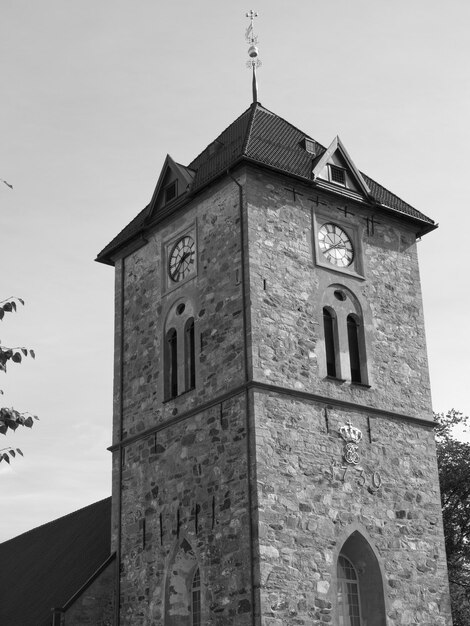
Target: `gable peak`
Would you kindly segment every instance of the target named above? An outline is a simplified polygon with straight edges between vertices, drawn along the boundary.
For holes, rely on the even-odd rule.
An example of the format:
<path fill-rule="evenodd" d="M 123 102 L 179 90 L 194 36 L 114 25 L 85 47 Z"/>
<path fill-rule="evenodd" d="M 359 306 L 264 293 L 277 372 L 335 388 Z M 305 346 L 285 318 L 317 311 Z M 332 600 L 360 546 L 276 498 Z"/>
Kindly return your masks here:
<path fill-rule="evenodd" d="M 173 203 L 180 197 L 187 193 L 194 177 L 194 173 L 191 169 L 180 164 L 173 160 L 171 156 L 167 154 L 154 192 L 148 208 L 147 220 L 151 220 L 154 216 L 167 206 Z"/>
<path fill-rule="evenodd" d="M 332 190 L 341 188 L 346 192 L 353 194 L 358 194 L 372 201 L 374 200 L 372 193 L 366 181 L 356 166 L 338 135 L 337 135 L 315 165 L 312 172 L 313 180 L 318 184 Z"/>

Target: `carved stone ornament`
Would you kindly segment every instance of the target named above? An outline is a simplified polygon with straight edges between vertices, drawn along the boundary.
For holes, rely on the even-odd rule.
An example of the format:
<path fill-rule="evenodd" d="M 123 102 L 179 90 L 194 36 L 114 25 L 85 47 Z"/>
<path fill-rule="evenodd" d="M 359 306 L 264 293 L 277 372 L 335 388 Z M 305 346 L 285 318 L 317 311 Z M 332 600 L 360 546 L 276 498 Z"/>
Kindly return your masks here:
<path fill-rule="evenodd" d="M 343 457 L 346 463 L 355 465 L 359 463 L 360 459 L 358 443 L 359 444 L 363 437 L 361 430 L 353 426 L 349 419 L 346 424 L 340 427 L 339 432 L 344 441 L 346 442 L 343 453 Z"/>

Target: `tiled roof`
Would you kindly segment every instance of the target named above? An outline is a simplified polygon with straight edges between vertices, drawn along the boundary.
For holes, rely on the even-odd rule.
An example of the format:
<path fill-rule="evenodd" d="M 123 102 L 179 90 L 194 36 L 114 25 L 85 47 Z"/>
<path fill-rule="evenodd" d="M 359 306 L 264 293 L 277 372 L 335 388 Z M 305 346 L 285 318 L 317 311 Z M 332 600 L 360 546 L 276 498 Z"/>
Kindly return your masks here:
<path fill-rule="evenodd" d="M 91 505 L 27 532 L 0 545 L 0 625 L 5 626 L 50 626 L 52 618 L 51 608 L 63 606 L 110 556 L 111 498 L 107 498 Z"/>
<path fill-rule="evenodd" d="M 260 103 L 254 103 L 195 158 L 188 166 L 195 174 L 188 196 L 193 195 L 218 177 L 225 173 L 228 168 L 243 160 L 251 161 L 312 183 L 312 175 L 313 163 L 321 157 L 326 148 L 285 120 L 266 109 Z M 427 232 L 435 227 L 433 221 L 364 174 L 362 174 L 370 189 L 372 195 L 386 210 L 422 223 L 421 232 Z M 109 254 L 115 249 L 129 240 L 147 226 L 146 219 L 148 212 L 145 208 L 128 226 L 115 237 L 98 256 L 97 261 L 109 262 Z M 314 143 L 315 156 L 306 151 L 302 143 L 306 137 Z"/>

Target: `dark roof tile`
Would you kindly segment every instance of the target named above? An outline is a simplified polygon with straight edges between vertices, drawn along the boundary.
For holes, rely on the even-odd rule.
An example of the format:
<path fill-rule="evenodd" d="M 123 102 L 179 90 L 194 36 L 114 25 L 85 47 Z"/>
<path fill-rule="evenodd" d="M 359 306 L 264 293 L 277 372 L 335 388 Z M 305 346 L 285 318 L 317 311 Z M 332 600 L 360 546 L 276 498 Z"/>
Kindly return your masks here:
<path fill-rule="evenodd" d="M 260 103 L 254 103 L 220 134 L 215 141 L 208 145 L 188 166 L 195 173 L 190 192 L 191 196 L 223 174 L 231 167 L 241 160 L 246 159 L 300 178 L 311 183 L 314 162 L 325 152 L 326 148 L 285 120 L 264 108 Z M 422 223 L 421 232 L 427 232 L 435 227 L 434 221 L 367 176 L 362 174 L 371 191 L 372 196 L 390 212 L 409 217 Z M 146 218 L 148 212 L 146 208 L 108 244 L 98 256 L 97 260 L 110 263 L 110 253 L 130 240 L 147 227 Z M 303 144 L 305 138 L 312 139 L 315 147 L 315 155 L 306 151 Z"/>
<path fill-rule="evenodd" d="M 98 502 L 41 526 L 0 544 L 0 624 L 7 626 L 50 626 L 52 617 L 51 609 L 63 606 L 110 556 L 111 498 L 107 498 Z"/>

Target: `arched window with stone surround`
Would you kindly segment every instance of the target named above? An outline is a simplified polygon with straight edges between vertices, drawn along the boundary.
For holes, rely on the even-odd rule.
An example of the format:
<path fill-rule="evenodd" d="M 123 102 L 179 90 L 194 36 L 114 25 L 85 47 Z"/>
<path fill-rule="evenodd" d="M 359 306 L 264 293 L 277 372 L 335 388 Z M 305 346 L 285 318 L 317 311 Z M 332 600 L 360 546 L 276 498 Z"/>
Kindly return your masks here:
<path fill-rule="evenodd" d="M 201 572 L 197 557 L 189 541 L 183 538 L 176 547 L 168 567 L 165 590 L 164 626 L 203 626 L 202 588 L 201 583 Z"/>
<path fill-rule="evenodd" d="M 355 531 L 348 538 L 341 547 L 336 566 L 336 579 L 337 599 L 336 606 L 338 626 L 386 626 L 385 605 L 382 574 L 376 554 L 369 543 L 359 531 Z"/>
<path fill-rule="evenodd" d="M 164 330 L 163 349 L 163 392 L 164 400 L 170 400 L 196 387 L 196 335 L 195 320 L 193 304 L 189 299 L 178 299 L 170 308 L 167 314 Z"/>
<path fill-rule="evenodd" d="M 332 284 L 325 291 L 322 299 L 323 327 L 323 345 L 322 350 L 324 355 L 320 362 L 320 369 L 324 376 L 332 377 L 353 383 L 367 385 L 369 384 L 369 370 L 367 360 L 367 345 L 365 315 L 370 321 L 370 313 L 369 309 L 364 310 L 358 298 L 349 288 L 339 284 Z M 366 307 L 368 303 L 363 303 Z"/>

